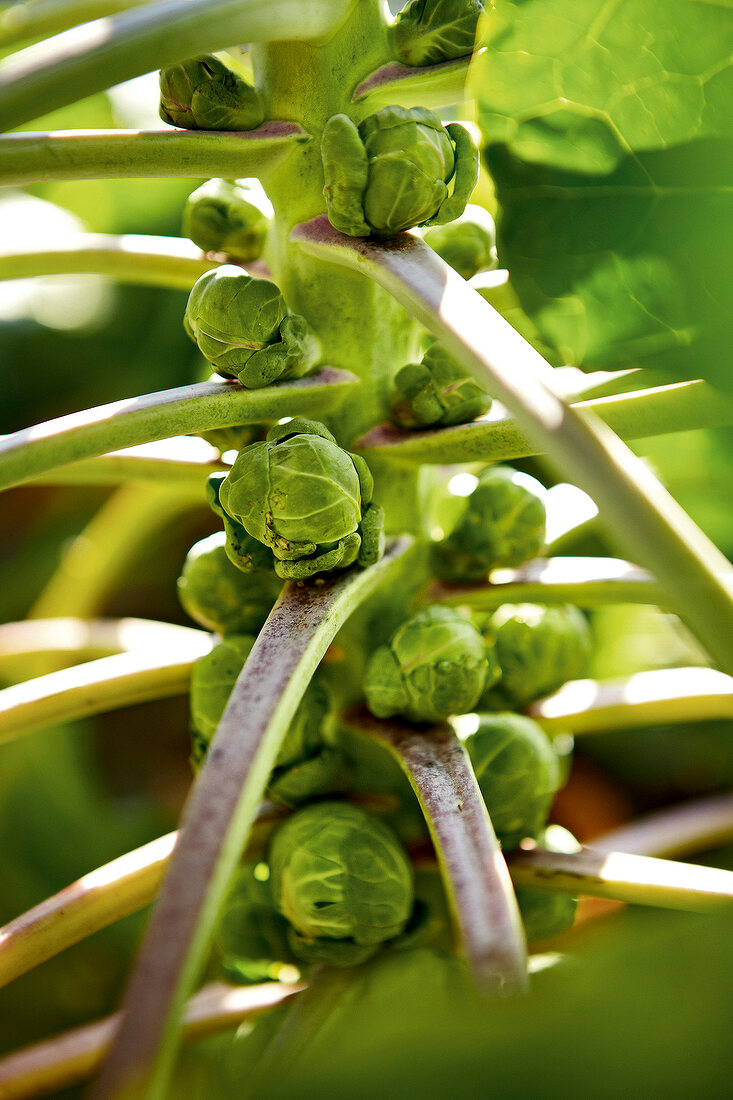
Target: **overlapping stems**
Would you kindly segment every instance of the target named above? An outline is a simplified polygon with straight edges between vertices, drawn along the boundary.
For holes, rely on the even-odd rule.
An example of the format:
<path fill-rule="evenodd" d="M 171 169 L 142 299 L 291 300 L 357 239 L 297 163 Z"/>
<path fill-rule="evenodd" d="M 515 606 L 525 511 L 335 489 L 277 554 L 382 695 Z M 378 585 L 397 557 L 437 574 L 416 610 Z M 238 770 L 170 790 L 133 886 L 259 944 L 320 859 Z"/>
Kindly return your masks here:
<path fill-rule="evenodd" d="M 216 749 L 196 784 L 172 871 L 129 995 L 129 1011 L 98 1095 L 121 1097 L 140 1085 L 152 1096 L 162 1087 L 171 1061 L 178 1014 L 206 948 L 216 908 L 243 845 L 286 723 L 336 628 L 359 601 L 390 578 L 390 565 L 408 549 L 403 541 L 378 565 L 315 589 L 291 590 L 272 615 L 244 670 L 217 734 Z M 323 263 L 350 266 L 381 284 L 448 346 L 465 367 L 490 386 L 516 416 L 531 442 L 562 464 L 564 471 L 593 495 L 633 557 L 650 568 L 668 598 L 726 671 L 733 672 L 733 599 L 728 582 L 730 567 L 611 435 L 567 408 L 554 392 L 546 363 L 412 237 L 381 245 L 356 243 L 338 235 L 321 219 L 295 229 L 296 246 Z M 305 7 L 297 0 L 193 0 L 186 4 L 160 0 L 111 19 L 107 25 L 83 27 L 50 43 L 44 56 L 28 50 L 0 66 L 0 126 L 6 129 L 149 68 L 228 45 L 234 40 L 267 41 L 277 26 L 279 39 L 327 39 L 350 17 L 355 5 L 316 0 Z M 6 179 L 18 182 L 47 178 L 55 171 L 77 178 L 122 174 L 121 162 L 135 150 L 135 175 L 161 174 L 198 175 L 209 168 L 221 175 L 280 170 L 294 142 L 308 141 L 304 130 L 271 131 L 249 138 L 257 156 L 231 135 L 118 135 L 54 138 L 20 136 L 3 139 Z M 149 439 L 216 426 L 229 415 L 204 404 L 226 388 L 216 383 L 218 393 L 183 394 L 167 425 L 120 434 L 114 421 L 91 417 L 86 435 L 57 433 L 39 465 L 32 461 L 44 441 L 36 434 L 8 445 L 8 484 L 60 464 Z M 454 98 L 466 66 L 453 62 L 418 74 L 385 66 L 357 89 L 356 101 L 366 111 L 384 102 L 441 104 Z M 228 790 L 217 835 L 210 834 L 210 812 L 226 779 Z M 51 169 L 55 148 L 64 149 L 65 167 Z M 239 728 L 245 694 L 249 701 L 245 737 Z M 489 333 L 495 334 L 499 352 L 483 350 Z M 279 415 L 311 411 L 290 404 L 280 407 Z M 315 380 L 291 385 L 292 390 L 319 389 Z M 290 660 L 281 663 L 284 634 L 289 636 Z M 515 946 L 510 961 L 516 972 L 522 949 Z M 522 364 L 519 382 L 509 380 L 517 361 Z M 348 385 L 352 379 L 330 377 L 326 383 Z M 159 402 L 159 411 L 176 404 L 178 397 Z M 445 436 L 431 432 L 437 453 Z M 170 163 L 159 164 L 162 151 L 170 149 Z M 91 446 L 92 424 L 103 422 Z M 430 442 L 419 460 L 431 462 Z M 286 401 L 298 398 L 284 386 Z M 325 401 L 327 384 L 315 396 Z"/>

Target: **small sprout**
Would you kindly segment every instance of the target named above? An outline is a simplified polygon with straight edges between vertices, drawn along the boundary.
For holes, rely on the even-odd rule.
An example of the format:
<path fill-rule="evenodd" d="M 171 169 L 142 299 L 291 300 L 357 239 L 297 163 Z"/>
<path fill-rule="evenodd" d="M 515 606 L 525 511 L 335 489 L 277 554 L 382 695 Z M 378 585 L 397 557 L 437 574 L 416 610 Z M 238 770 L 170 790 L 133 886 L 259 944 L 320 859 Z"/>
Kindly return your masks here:
<path fill-rule="evenodd" d="M 424 231 L 423 238 L 437 254 L 466 280 L 470 279 L 480 271 L 494 267 L 496 263 L 495 230 L 493 218 L 483 207 L 469 203 L 462 215 L 447 225 L 429 228 Z"/>
<path fill-rule="evenodd" d="M 381 719 L 398 713 L 415 722 L 435 722 L 473 709 L 484 689 L 489 671 L 487 649 L 478 630 L 458 612 L 435 605 L 413 616 L 398 628 L 388 643 L 375 650 L 366 667 L 364 687 L 368 708 Z"/>
<path fill-rule="evenodd" d="M 240 452 L 229 474 L 219 487 L 219 502 L 224 511 L 246 534 L 271 551 L 277 576 L 299 580 L 352 565 L 355 561 L 363 567 L 377 561 L 384 549 L 382 509 L 371 503 L 373 480 L 363 459 L 340 448 L 329 431 L 318 422 L 297 418 L 271 429 L 265 442 L 257 443 Z"/>
<path fill-rule="evenodd" d="M 409 920 L 413 909 L 413 871 L 402 846 L 389 828 L 364 810 L 345 802 L 319 802 L 297 811 L 276 830 L 271 841 L 269 857 L 273 903 L 293 927 L 289 944 L 301 959 L 341 966 L 358 964 L 375 953 L 383 943 L 401 935 Z"/>
<path fill-rule="evenodd" d="M 322 151 L 325 179 L 324 193 L 331 224 L 342 233 L 355 237 L 375 236 L 385 238 L 417 225 L 440 224 L 450 221 L 462 213 L 478 179 L 478 151 L 468 131 L 456 122 L 444 128 L 438 116 L 426 108 L 385 107 L 357 125 L 347 116 L 339 113 L 328 120 L 323 132 Z"/>
<path fill-rule="evenodd" d="M 587 621 L 579 609 L 571 605 L 549 606 L 524 604 L 503 606 L 492 616 L 485 632 L 489 641 L 493 638 L 502 676 L 496 687 L 482 699 L 480 705 L 492 709 L 503 708 L 522 709 L 531 702 L 557 689 L 568 680 L 578 677 L 582 672 L 590 654 L 591 642 Z"/>
<path fill-rule="evenodd" d="M 222 179 L 211 179 L 191 193 L 183 214 L 182 232 L 204 251 L 225 253 L 243 262 L 254 261 L 260 257 L 265 244 L 272 207 L 257 180 L 234 181 Z"/>
<path fill-rule="evenodd" d="M 478 23 L 486 8 L 482 0 L 411 0 L 396 17 L 391 30 L 394 49 L 398 59 L 406 65 L 418 67 L 431 65 L 471 54 L 474 48 Z"/>
<path fill-rule="evenodd" d="M 450 536 L 433 546 L 433 562 L 436 574 L 446 580 L 461 582 L 483 580 L 492 569 L 501 566 L 515 566 L 540 553 L 544 545 L 546 520 L 545 488 L 535 479 L 504 466 L 493 466 L 481 472 L 475 489 L 465 500 L 462 513 Z"/>
<path fill-rule="evenodd" d="M 477 731 L 468 737 L 465 742 L 493 826 L 504 848 L 511 851 L 524 837 L 536 837 L 544 826 L 554 797 L 561 784 L 561 768 L 551 741 L 537 723 L 527 717 L 511 713 L 481 716 Z"/>
<path fill-rule="evenodd" d="M 281 745 L 267 791 L 268 797 L 291 808 L 308 799 L 337 789 L 343 779 L 342 763 L 339 754 L 323 745 L 322 729 L 330 705 L 327 693 L 318 682 L 312 681 L 305 693 Z M 250 635 L 229 635 L 210 652 L 195 664 L 191 681 L 192 765 L 196 769 L 200 766 L 219 723 L 235 683 L 256 639 Z"/>
<path fill-rule="evenodd" d="M 206 489 L 208 503 L 214 513 L 223 520 L 225 539 L 225 551 L 229 561 L 244 573 L 264 572 L 273 570 L 273 561 L 271 552 L 246 532 L 243 527 L 229 516 L 222 506 L 219 495 L 221 487 L 228 475 L 224 474 L 213 474 L 208 477 Z"/>
<path fill-rule="evenodd" d="M 399 371 L 395 378 L 396 397 L 392 405 L 391 416 L 396 423 L 407 428 L 419 428 L 437 425 L 450 425 L 468 422 L 487 412 L 491 405 L 491 399 L 476 381 L 438 344 L 433 344 L 425 354 L 421 363 L 408 364 Z"/>
<path fill-rule="evenodd" d="M 553 938 L 568 930 L 573 924 L 577 907 L 577 899 L 564 893 L 536 890 L 523 886 L 516 887 L 515 891 L 527 938 L 531 942 Z M 576 852 L 581 850 L 581 846 L 569 831 L 557 825 L 552 825 L 543 832 L 538 839 L 538 847 L 546 850 L 560 852 Z"/>
<path fill-rule="evenodd" d="M 247 861 L 237 871 L 221 911 L 214 942 L 227 976 L 239 983 L 257 982 L 275 978 L 279 969 L 296 961 L 288 945 L 288 923 L 274 908 L 269 881 L 259 881 L 256 873 L 257 865 Z"/>
<path fill-rule="evenodd" d="M 194 620 L 207 629 L 221 633 L 258 633 L 280 592 L 281 584 L 273 575 L 262 574 L 255 578 L 242 572 L 233 565 L 226 552 L 226 536 L 224 532 L 218 532 L 196 543 L 189 552 L 178 582 L 178 594 L 182 607 Z"/>
<path fill-rule="evenodd" d="M 252 277 L 236 265 L 223 265 L 202 275 L 193 287 L 186 306 L 184 328 L 216 372 L 224 377 L 237 378 L 246 388 L 261 388 L 278 379 L 301 377 L 315 368 L 320 352 L 317 341 L 304 318 L 289 313 L 283 296 L 273 281 Z"/>
<path fill-rule="evenodd" d="M 212 54 L 182 62 L 161 70 L 159 75 L 160 91 L 160 118 L 171 125 L 191 130 L 246 131 L 256 128 L 264 121 L 264 107 L 258 92 Z"/>

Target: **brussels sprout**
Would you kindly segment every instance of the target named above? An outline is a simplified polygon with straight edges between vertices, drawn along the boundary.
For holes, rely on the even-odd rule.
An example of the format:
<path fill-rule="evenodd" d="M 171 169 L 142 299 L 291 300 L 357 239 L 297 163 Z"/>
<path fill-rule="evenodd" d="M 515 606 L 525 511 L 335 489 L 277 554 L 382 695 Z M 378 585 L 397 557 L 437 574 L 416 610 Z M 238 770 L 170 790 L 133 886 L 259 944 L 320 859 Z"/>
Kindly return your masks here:
<path fill-rule="evenodd" d="M 338 753 L 323 746 L 322 727 L 329 708 L 329 698 L 323 687 L 314 680 L 307 689 L 291 722 L 279 751 L 267 791 L 269 798 L 292 808 L 311 797 L 336 790 L 343 779 L 342 763 Z M 195 664 L 191 680 L 192 763 L 195 769 L 201 764 L 221 718 L 234 685 L 255 641 L 251 635 L 229 635 Z"/>
<path fill-rule="evenodd" d="M 274 576 L 264 575 L 254 578 L 243 573 L 232 564 L 226 552 L 226 536 L 224 532 L 218 532 L 194 544 L 189 552 L 178 580 L 178 597 L 185 611 L 196 621 L 207 629 L 221 633 L 258 633 L 280 592 L 281 584 Z"/>
<path fill-rule="evenodd" d="M 412 721 L 431 722 L 442 720 L 450 715 L 470 711 L 475 705 L 485 685 L 489 669 L 486 646 L 477 629 L 457 611 L 435 605 L 411 617 L 398 628 L 388 643 L 375 650 L 366 667 L 364 687 L 368 708 L 378 717 L 388 717 L 398 713 Z"/>
<path fill-rule="evenodd" d="M 537 723 L 527 717 L 511 713 L 481 715 L 478 730 L 466 739 L 466 744 L 483 797 L 497 835 L 506 849 L 515 848 L 524 837 L 536 837 L 544 825 L 554 797 L 561 784 L 561 768 L 551 741 Z"/>
<path fill-rule="evenodd" d="M 240 452 L 229 474 L 219 487 L 219 501 L 226 513 L 250 536 L 272 551 L 276 575 L 297 580 L 346 567 L 357 561 L 363 567 L 377 560 L 383 552 L 383 512 L 371 502 L 373 480 L 364 460 L 341 449 L 329 431 L 318 422 L 297 418 L 271 429 L 265 442 L 254 444 Z"/>
<path fill-rule="evenodd" d="M 216 932 L 214 942 L 227 975 L 237 982 L 257 982 L 277 977 L 277 972 L 283 965 L 292 964 L 295 960 L 288 944 L 288 925 L 284 918 L 274 909 L 269 881 L 258 877 L 254 871 L 262 866 L 248 861 L 238 869 L 223 905 Z"/>
<path fill-rule="evenodd" d="M 297 811 L 276 830 L 271 841 L 269 857 L 274 904 L 292 925 L 291 946 L 299 958 L 351 966 L 375 953 L 382 943 L 399 935 L 407 924 L 413 908 L 413 881 L 411 865 L 396 837 L 383 823 L 356 806 L 337 802 L 319 802 Z"/>
<path fill-rule="evenodd" d="M 229 516 L 222 506 L 219 495 L 221 487 L 228 475 L 222 474 L 211 474 L 208 479 L 206 489 L 208 502 L 213 512 L 223 520 L 225 539 L 225 552 L 230 562 L 243 572 L 247 573 L 272 571 L 273 565 L 272 553 L 259 542 L 247 533 L 243 527 Z"/>
<path fill-rule="evenodd" d="M 530 942 L 554 937 L 568 930 L 573 924 L 577 907 L 577 899 L 564 893 L 536 890 L 526 887 L 516 887 L 515 891 L 527 938 Z M 567 830 L 557 825 L 551 825 L 538 837 L 538 847 L 557 852 L 577 852 L 582 848 L 573 835 Z"/>
<path fill-rule="evenodd" d="M 415 225 L 442 224 L 460 215 L 478 180 L 478 151 L 468 131 L 457 123 L 443 127 L 437 115 L 428 109 L 393 106 L 382 109 L 365 119 L 358 127 L 344 114 L 334 115 L 326 124 L 321 141 L 325 180 L 324 194 L 331 223 L 339 232 L 358 237 L 373 235 L 386 238 Z"/>
<path fill-rule="evenodd" d="M 489 213 L 482 207 L 470 203 L 459 217 L 448 225 L 425 229 L 422 237 L 438 255 L 465 279 L 470 279 L 480 271 L 494 266 L 496 261 L 494 221 Z"/>
<path fill-rule="evenodd" d="M 191 193 L 184 210 L 182 232 L 205 252 L 224 252 L 244 262 L 256 260 L 262 254 L 268 230 L 268 219 L 272 214 L 272 207 L 257 180 L 232 181 L 223 179 L 212 179 Z"/>
<path fill-rule="evenodd" d="M 397 16 L 392 26 L 392 39 L 396 55 L 404 64 L 417 67 L 430 65 L 471 54 L 474 48 L 478 22 L 486 9 L 482 0 L 411 0 Z"/>
<path fill-rule="evenodd" d="M 545 491 L 540 482 L 509 467 L 495 466 L 483 471 L 473 492 L 466 498 L 463 512 L 451 534 L 433 547 L 433 562 L 436 574 L 445 580 L 468 581 L 484 579 L 493 568 L 500 566 L 514 566 L 538 554 L 544 546 L 546 514 L 544 501 Z"/>
<path fill-rule="evenodd" d="M 255 90 L 212 54 L 186 61 L 160 70 L 159 80 L 161 97 L 159 114 L 162 120 L 171 125 L 192 130 L 248 131 L 258 127 L 264 120 L 264 110 L 261 98 Z"/>
<path fill-rule="evenodd" d="M 580 675 L 589 656 L 591 645 L 589 628 L 586 619 L 578 609 L 570 605 L 548 607 L 528 604 L 518 605 L 504 605 L 492 616 L 486 634 L 493 637 L 502 676 L 497 686 L 481 700 L 481 707 L 521 709 L 536 699 L 555 690 L 568 680 Z"/>
<path fill-rule="evenodd" d="M 225 377 L 237 377 L 246 388 L 260 388 L 279 378 L 301 377 L 314 368 L 320 353 L 316 339 L 304 318 L 288 313 L 284 298 L 273 282 L 248 275 L 236 265 L 223 265 L 202 275 L 193 287 L 186 306 L 184 328 L 217 373 Z"/>
<path fill-rule="evenodd" d="M 392 405 L 392 419 L 397 423 L 408 428 L 465 423 L 488 411 L 492 400 L 476 381 L 438 344 L 433 344 L 425 354 L 420 364 L 409 364 L 400 370 L 395 377 L 396 398 Z"/>

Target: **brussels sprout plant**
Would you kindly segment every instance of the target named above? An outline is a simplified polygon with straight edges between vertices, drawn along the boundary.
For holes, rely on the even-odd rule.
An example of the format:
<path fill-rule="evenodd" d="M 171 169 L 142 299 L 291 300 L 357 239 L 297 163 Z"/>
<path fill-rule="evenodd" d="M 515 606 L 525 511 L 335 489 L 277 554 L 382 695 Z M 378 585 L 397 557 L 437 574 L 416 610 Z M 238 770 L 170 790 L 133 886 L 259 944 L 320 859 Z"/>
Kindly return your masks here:
<path fill-rule="evenodd" d="M 662 825 L 627 826 L 628 851 L 591 849 L 599 832 L 648 807 L 619 764 L 600 780 L 585 734 L 731 718 L 733 607 L 730 564 L 624 441 L 733 424 L 733 403 L 696 374 L 725 360 L 727 328 L 708 314 L 731 270 L 722 232 L 703 232 L 708 201 L 726 208 L 719 164 L 707 179 L 703 152 L 725 120 L 726 36 L 709 31 L 719 11 L 709 4 L 671 49 L 667 23 L 643 0 L 644 51 L 626 13 L 584 0 L 569 14 L 559 0 L 412 0 L 391 16 L 380 0 L 58 0 L 25 0 L 1 12 L 0 112 L 0 180 L 12 201 L 67 205 L 113 231 L 4 241 L 0 276 L 95 275 L 120 284 L 90 321 L 61 309 L 39 337 L 31 322 L 9 325 L 8 418 L 27 389 L 40 410 L 0 439 L 0 489 L 20 486 L 4 598 L 15 608 L 36 572 L 44 581 L 28 600 L 28 620 L 0 627 L 0 740 L 86 718 L 83 730 L 51 731 L 40 753 L 8 758 L 4 804 L 13 819 L 8 896 L 30 910 L 0 930 L 0 986 L 57 954 L 58 975 L 32 987 L 33 1012 L 9 1011 L 8 1046 L 38 1038 L 22 1028 L 66 1029 L 120 1001 L 123 966 L 132 966 L 118 1023 L 80 1031 L 0 1061 L 0 1095 L 29 1096 L 95 1075 L 92 1100 L 258 1095 L 387 1095 L 374 1052 L 394 1061 L 392 1096 L 418 1095 L 428 1036 L 455 1087 L 476 1088 L 461 1059 L 504 1068 L 513 1028 L 519 1049 L 549 966 L 563 1020 L 562 983 L 583 972 L 591 946 L 572 931 L 578 897 L 590 894 L 640 906 L 703 910 L 733 899 L 732 872 L 657 859 L 703 851 L 733 835 L 729 805 L 691 826 L 688 806 Z M 88 117 L 124 118 L 136 77 L 159 69 L 161 128 L 88 130 Z M 635 604 L 647 608 L 665 639 L 638 667 L 635 646 L 610 645 L 614 613 L 631 621 Z M 42 803 L 44 836 L 63 837 L 69 872 L 45 858 L 38 879 L 13 865 L 14 851 L 37 852 L 41 826 L 24 818 Z M 158 898 L 134 963 L 135 929 L 63 950 Z M 171 698 L 153 717 L 97 737 L 96 714 Z M 89 355 L 98 366 L 86 403 L 63 388 Z M 30 795 L 23 779 L 48 751 L 54 792 Z M 30 133 L 25 124 L 63 110 L 79 129 Z M 117 776 L 116 763 L 140 741 L 145 761 Z M 110 787 L 106 816 L 82 766 Z M 73 832 L 80 804 L 93 804 L 94 826 Z M 146 179 L 137 204 L 117 179 Z M 151 839 L 174 810 L 179 833 Z M 180 239 L 139 231 L 183 224 Z M 333 1078 L 312 1052 L 327 1042 Z M 676 250 L 670 262 L 661 240 L 671 225 Z M 96 862 L 146 843 L 93 873 Z M 556 839 L 565 824 L 585 845 Z M 198 1041 L 179 1057 L 181 1032 Z"/>

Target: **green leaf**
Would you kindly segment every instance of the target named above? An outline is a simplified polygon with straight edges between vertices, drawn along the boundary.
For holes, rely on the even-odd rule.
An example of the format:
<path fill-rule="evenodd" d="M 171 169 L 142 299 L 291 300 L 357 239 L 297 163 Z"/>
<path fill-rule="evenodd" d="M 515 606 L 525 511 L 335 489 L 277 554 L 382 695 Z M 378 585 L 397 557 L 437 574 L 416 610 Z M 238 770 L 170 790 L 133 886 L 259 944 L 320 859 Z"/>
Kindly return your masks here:
<path fill-rule="evenodd" d="M 642 365 L 724 383 L 733 324 L 725 299 L 733 277 L 731 169 L 733 165 L 733 70 L 730 65 L 733 33 L 729 2 L 625 0 L 610 6 L 599 0 L 578 0 L 570 10 L 559 0 L 498 1 L 490 26 L 489 58 L 477 61 L 475 84 L 487 163 L 494 179 L 501 211 L 498 248 L 522 303 L 547 341 L 559 349 L 566 362 L 586 367 Z"/>

